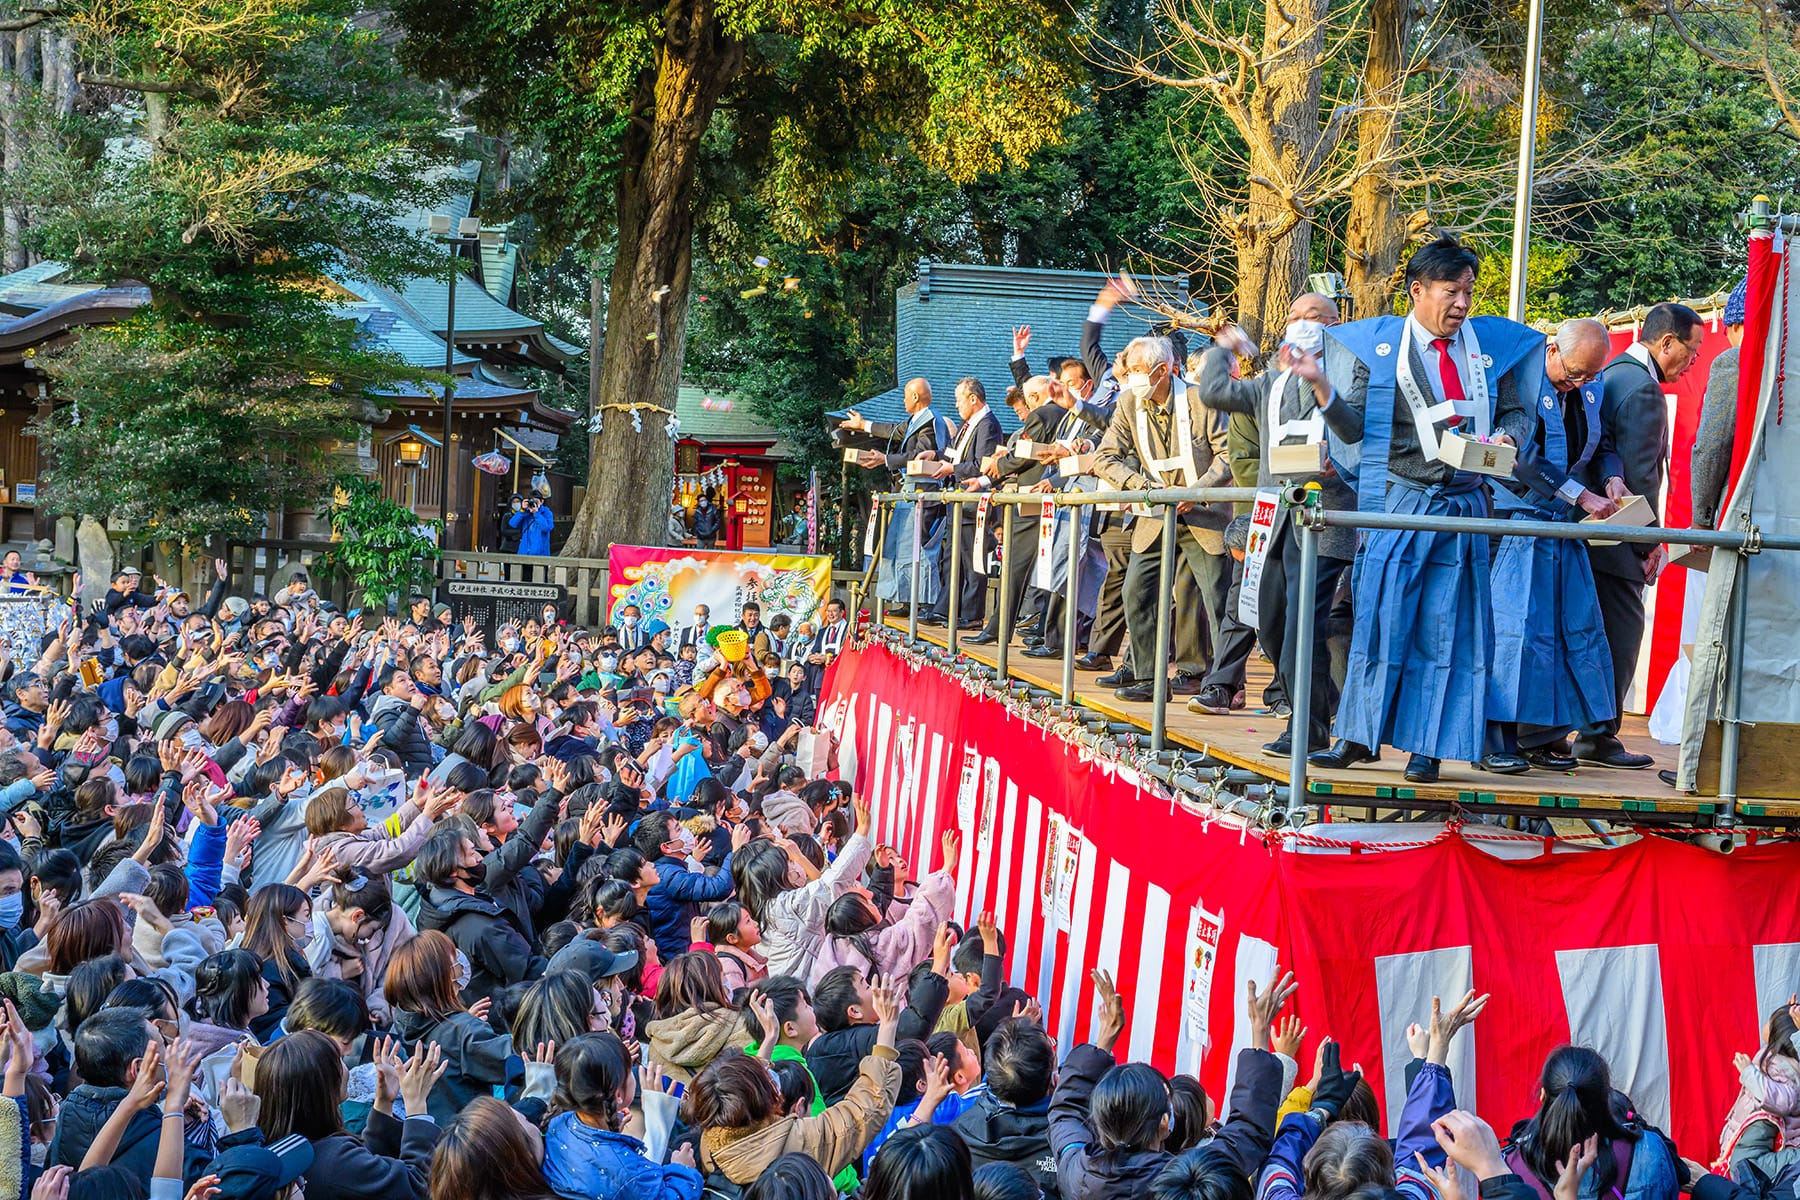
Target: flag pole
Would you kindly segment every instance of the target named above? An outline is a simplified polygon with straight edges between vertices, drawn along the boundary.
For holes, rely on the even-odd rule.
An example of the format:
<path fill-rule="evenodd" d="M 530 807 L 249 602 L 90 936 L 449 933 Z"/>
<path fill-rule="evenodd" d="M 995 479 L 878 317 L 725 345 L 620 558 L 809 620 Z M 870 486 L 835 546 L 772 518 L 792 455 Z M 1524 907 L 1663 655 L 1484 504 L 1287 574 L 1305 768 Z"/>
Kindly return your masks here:
<path fill-rule="evenodd" d="M 1543 0 L 1530 0 L 1521 105 L 1521 116 L 1508 313 L 1512 320 L 1523 322 L 1525 318 L 1529 246 L 1529 229 L 1534 177 L 1535 131 L 1539 91 L 1541 38 L 1543 18 Z"/>

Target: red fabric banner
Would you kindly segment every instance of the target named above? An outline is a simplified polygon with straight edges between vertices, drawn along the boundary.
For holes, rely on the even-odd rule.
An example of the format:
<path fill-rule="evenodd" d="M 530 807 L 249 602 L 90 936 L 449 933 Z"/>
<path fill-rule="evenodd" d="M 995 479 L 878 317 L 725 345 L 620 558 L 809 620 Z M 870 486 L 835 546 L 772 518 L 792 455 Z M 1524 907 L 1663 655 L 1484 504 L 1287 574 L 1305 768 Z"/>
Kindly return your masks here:
<path fill-rule="evenodd" d="M 1120 1054 L 1198 1075 L 1216 1101 L 1225 1099 L 1233 1051 L 1242 1044 L 1245 983 L 1264 984 L 1276 966 L 1297 972 L 1299 1014 L 1310 1031 L 1299 1059 L 1304 1080 L 1319 1040 L 1329 1032 L 1370 1079 L 1390 1123 L 1398 1116 L 1409 1022 L 1428 1020 L 1431 995 L 1487 990 L 1495 999 L 1451 1054 L 1458 1097 L 1503 1132 L 1536 1108 L 1538 1071 L 1549 1050 L 1571 1040 L 1595 1046 L 1612 1062 L 1616 1083 L 1693 1158 L 1709 1160 L 1737 1086 L 1732 1054 L 1757 1050 L 1762 1015 L 1800 985 L 1800 909 L 1787 893 L 1800 867 L 1800 847 L 1770 844 L 1725 855 L 1654 836 L 1617 849 L 1532 845 L 1533 857 L 1502 859 L 1481 846 L 1521 849 L 1518 836 L 1482 829 L 1446 833 L 1410 848 L 1305 846 L 1177 805 L 1129 768 L 1094 757 L 931 666 L 918 666 L 879 645 L 841 655 L 826 678 L 820 722 L 840 734 L 843 775 L 873 804 L 877 840 L 894 845 L 921 871 L 939 866 L 939 835 L 953 826 L 965 833 L 957 872 L 958 918 L 992 910 L 1008 939 L 1009 980 L 1037 996 L 1064 1051 L 1089 1035 L 1095 967 L 1114 973 L 1129 1016 Z"/>

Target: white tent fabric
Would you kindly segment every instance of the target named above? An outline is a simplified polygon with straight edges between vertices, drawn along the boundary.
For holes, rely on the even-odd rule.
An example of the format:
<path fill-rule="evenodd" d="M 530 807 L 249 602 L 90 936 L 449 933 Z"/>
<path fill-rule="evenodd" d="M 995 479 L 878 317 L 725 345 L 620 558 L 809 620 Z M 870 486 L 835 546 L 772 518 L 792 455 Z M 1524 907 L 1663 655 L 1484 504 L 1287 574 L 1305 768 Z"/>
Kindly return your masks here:
<path fill-rule="evenodd" d="M 1694 646 L 1679 772 L 1682 789 L 1695 788 L 1706 727 L 1726 713 L 1728 672 L 1727 651 L 1733 623 L 1734 586 L 1743 573 L 1744 635 L 1738 718 L 1747 723 L 1800 724 L 1800 554 L 1775 552 L 1745 555 L 1719 550 L 1713 553 Z M 1800 272 L 1793 271 L 1778 232 L 1774 250 L 1782 255 L 1764 355 L 1756 422 L 1744 470 L 1718 523 L 1720 531 L 1758 531 L 1764 536 L 1800 536 L 1800 391 L 1799 382 L 1785 398 L 1778 383 L 1782 375 L 1800 382 L 1800 336 L 1789 337 L 1789 323 L 1800 310 Z"/>

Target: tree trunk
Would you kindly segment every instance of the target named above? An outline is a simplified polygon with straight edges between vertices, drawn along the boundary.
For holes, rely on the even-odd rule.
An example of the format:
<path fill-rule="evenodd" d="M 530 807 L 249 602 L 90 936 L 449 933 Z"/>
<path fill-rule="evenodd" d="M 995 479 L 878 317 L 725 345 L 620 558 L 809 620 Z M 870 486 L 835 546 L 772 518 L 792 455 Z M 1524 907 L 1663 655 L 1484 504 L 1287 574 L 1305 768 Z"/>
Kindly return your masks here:
<path fill-rule="evenodd" d="M 23 165 L 26 135 L 24 106 L 31 85 L 35 78 L 39 36 L 35 30 L 18 30 L 13 34 L 7 80 L 3 152 L 7 174 L 11 177 L 6 188 L 3 219 L 4 265 L 8 272 L 22 270 L 28 263 L 24 242 L 27 211 L 19 196 L 19 172 Z"/>
<path fill-rule="evenodd" d="M 1238 264 L 1238 319 L 1247 334 L 1265 349 L 1272 349 L 1286 322 L 1287 309 L 1304 288 L 1310 267 L 1312 215 L 1294 189 L 1307 177 L 1307 163 L 1317 151 L 1321 137 L 1319 113 L 1326 0 L 1307 0 L 1284 7 L 1281 0 L 1266 0 L 1262 51 L 1263 79 L 1246 106 L 1257 135 L 1251 139 L 1249 202 L 1232 226 Z"/>
<path fill-rule="evenodd" d="M 1413 17 L 1412 0 L 1371 0 L 1369 11 L 1369 39 L 1362 80 L 1362 112 L 1357 125 L 1357 171 L 1346 222 L 1346 283 L 1351 309 L 1345 319 L 1358 319 L 1391 313 L 1394 299 L 1395 275 L 1407 236 L 1407 226 L 1400 214 L 1387 160 L 1398 148 L 1400 107 L 1406 83 L 1406 46 Z"/>
<path fill-rule="evenodd" d="M 651 94 L 645 97 L 623 147 L 625 167 L 618 185 L 617 250 L 607 295 L 606 348 L 592 402 L 602 418 L 602 430 L 593 440 L 586 496 L 562 552 L 569 556 L 599 557 L 614 543 L 661 544 L 673 485 L 673 445 L 666 426 L 673 415 L 683 355 L 691 270 L 694 181 L 701 139 L 721 95 L 742 68 L 743 47 L 724 33 L 712 0 L 677 0 L 667 11 L 667 29 Z M 633 426 L 633 404 L 642 426 Z"/>

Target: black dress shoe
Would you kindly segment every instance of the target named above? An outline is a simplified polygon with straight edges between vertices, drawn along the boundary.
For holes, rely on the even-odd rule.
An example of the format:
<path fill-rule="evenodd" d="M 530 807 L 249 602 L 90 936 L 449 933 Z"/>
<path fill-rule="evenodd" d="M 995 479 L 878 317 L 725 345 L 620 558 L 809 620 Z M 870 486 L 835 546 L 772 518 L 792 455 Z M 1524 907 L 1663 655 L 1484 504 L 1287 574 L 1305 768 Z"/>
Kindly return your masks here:
<path fill-rule="evenodd" d="M 1060 649 L 1039 645 L 1023 650 L 1023 656 L 1036 659 L 1055 659 L 1063 657 Z"/>
<path fill-rule="evenodd" d="M 1034 613 L 1019 622 L 1017 628 L 1022 631 L 1036 628 L 1040 623 L 1039 616 Z"/>
<path fill-rule="evenodd" d="M 1308 762 L 1312 765 L 1329 769 L 1341 769 L 1379 761 L 1379 753 L 1369 747 L 1340 738 L 1328 749 L 1313 752 L 1308 755 Z"/>
<path fill-rule="evenodd" d="M 1285 730 L 1278 738 L 1262 747 L 1264 753 L 1273 757 L 1286 759 L 1292 755 L 1291 732 Z M 1323 752 L 1329 745 L 1328 739 L 1322 739 L 1309 745 L 1309 762 L 1311 753 Z"/>
<path fill-rule="evenodd" d="M 1107 687 L 1117 687 L 1128 686 L 1137 682 L 1136 677 L 1122 667 L 1115 671 L 1100 677 L 1095 681 L 1099 685 Z"/>
<path fill-rule="evenodd" d="M 1677 772 L 1671 769 L 1662 769 L 1658 771 L 1658 779 L 1668 786 L 1679 790 L 1679 780 Z"/>
<path fill-rule="evenodd" d="M 1617 741 L 1589 743 L 1578 742 L 1574 746 L 1574 755 L 1580 762 L 1617 769 L 1640 770 L 1653 765 L 1655 760 L 1652 756 L 1630 752 Z"/>
<path fill-rule="evenodd" d="M 1530 763 L 1521 755 L 1508 752 L 1494 752 L 1483 756 L 1479 761 L 1472 762 L 1471 766 L 1478 770 L 1504 775 L 1515 775 L 1524 773 L 1530 770 Z"/>
<path fill-rule="evenodd" d="M 1083 671 L 1108 671 L 1112 669 L 1112 658 L 1108 655 L 1097 655 L 1090 653 L 1076 658 L 1074 664 L 1077 669 Z"/>
<path fill-rule="evenodd" d="M 1404 773 L 1404 777 L 1408 782 L 1428 784 L 1439 781 L 1439 760 L 1417 753 L 1410 755 Z"/>
<path fill-rule="evenodd" d="M 947 624 L 947 618 L 931 613 L 919 616 L 917 624 L 927 626 L 942 627 Z"/>
<path fill-rule="evenodd" d="M 983 631 L 962 639 L 962 643 L 966 645 L 991 645 L 996 644 L 998 640 L 997 635 Z"/>
<path fill-rule="evenodd" d="M 1140 682 L 1117 688 L 1114 693 L 1116 698 L 1132 702 L 1147 703 L 1154 701 L 1154 687 L 1152 682 Z"/>
<path fill-rule="evenodd" d="M 1213 685 L 1202 689 L 1200 693 L 1189 701 L 1187 706 L 1190 711 L 1215 715 L 1226 715 L 1231 711 L 1233 698 L 1228 690 L 1220 685 Z"/>
<path fill-rule="evenodd" d="M 1579 764 L 1571 754 L 1549 747 L 1523 749 L 1522 756 L 1531 767 L 1542 770 L 1557 772 L 1574 771 Z"/>
<path fill-rule="evenodd" d="M 1173 677 L 1169 687 L 1169 696 L 1199 696 L 1203 690 L 1201 677 L 1194 675 L 1178 674 Z"/>

